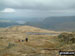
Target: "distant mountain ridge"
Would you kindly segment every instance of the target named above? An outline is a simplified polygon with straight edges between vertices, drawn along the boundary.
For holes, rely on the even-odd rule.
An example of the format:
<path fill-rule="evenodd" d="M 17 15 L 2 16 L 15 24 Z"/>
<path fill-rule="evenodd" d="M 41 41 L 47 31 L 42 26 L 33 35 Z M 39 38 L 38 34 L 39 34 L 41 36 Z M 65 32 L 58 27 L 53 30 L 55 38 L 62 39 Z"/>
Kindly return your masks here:
<path fill-rule="evenodd" d="M 0 18 L 0 27 L 5 27 L 18 25 L 25 25 L 26 22 L 38 22 L 42 20 L 38 18 L 39 19 L 35 18 L 28 18 L 22 17 L 18 18 L 14 17 L 15 18 Z"/>
<path fill-rule="evenodd" d="M 12 19 L 6 18 L 0 18 L 0 27 L 5 27 L 17 25 L 27 25 L 41 28 L 51 30 L 65 31 L 75 31 L 75 16 L 54 16 L 56 17 L 52 16 L 54 17 L 48 17 L 44 19 L 40 18 L 28 18 L 30 19 L 22 18 L 16 18 Z"/>
<path fill-rule="evenodd" d="M 49 17 L 45 18 L 42 22 L 33 22 L 35 23 L 31 22 L 29 23 L 28 21 L 27 25 L 29 25 L 34 26 L 47 29 L 56 30 L 61 30 L 59 31 L 63 30 L 70 31 L 75 31 L 75 16 L 62 16 L 58 17 Z"/>

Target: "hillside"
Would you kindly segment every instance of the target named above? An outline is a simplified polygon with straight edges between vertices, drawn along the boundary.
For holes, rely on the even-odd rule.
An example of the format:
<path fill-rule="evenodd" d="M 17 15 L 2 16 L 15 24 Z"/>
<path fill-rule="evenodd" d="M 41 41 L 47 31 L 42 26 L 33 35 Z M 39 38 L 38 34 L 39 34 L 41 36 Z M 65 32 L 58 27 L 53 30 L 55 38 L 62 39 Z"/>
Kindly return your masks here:
<path fill-rule="evenodd" d="M 59 43 L 56 39 L 57 39 L 56 36 L 46 35 L 27 35 L 26 31 L 27 32 L 32 32 L 36 33 L 34 32 L 43 33 L 55 33 L 59 34 L 61 32 L 57 32 L 49 30 L 42 29 L 29 26 L 15 26 L 11 27 L 5 28 L 0 28 L 0 56 L 25 56 L 25 55 L 29 56 L 33 55 L 31 56 L 43 55 L 44 56 L 44 53 L 47 52 L 43 49 L 48 48 L 57 48 L 56 45 L 57 45 L 58 47 Z M 53 54 L 52 52 L 51 56 L 54 55 L 58 55 L 58 53 L 56 52 Z M 27 41 L 26 43 L 25 38 L 27 38 L 28 36 L 29 40 L 28 43 Z M 49 56 L 51 55 L 47 54 L 45 54 Z"/>
<path fill-rule="evenodd" d="M 56 30 L 61 31 L 75 31 L 75 16 L 59 16 L 61 17 L 58 16 L 56 17 L 49 17 L 45 18 L 42 22 L 29 22 L 25 24 L 29 25 L 34 26 L 46 29 Z"/>
<path fill-rule="evenodd" d="M 67 47 L 70 48 L 68 50 L 73 50 L 75 45 L 73 44 L 69 45 L 71 44 L 67 44 L 66 46 L 66 42 L 64 43 L 65 42 L 60 42 L 61 38 L 63 38 L 62 35 L 64 35 L 60 33 L 62 33 L 63 32 L 59 32 L 48 30 L 42 29 L 29 26 L 15 26 L 11 27 L 5 28 L 0 28 L 0 56 L 32 56 L 30 55 L 35 56 L 40 56 L 38 55 L 47 56 L 59 56 L 59 53 L 60 49 L 63 50 L 67 50 Z M 52 34 L 50 33 L 54 34 L 58 34 L 53 36 L 54 35 L 40 35 L 42 34 L 38 35 L 40 34 L 35 35 L 31 34 L 32 35 L 27 34 L 27 32 L 32 32 L 37 33 L 35 32 L 40 33 L 47 33 Z M 27 43 L 25 39 L 28 38 L 29 39 Z M 59 35 L 60 37 L 58 39 L 58 35 Z M 73 35 L 75 35 L 74 33 Z M 72 37 L 71 35 L 70 37 Z M 60 35 L 59 34 L 61 34 L 61 35 Z"/>
<path fill-rule="evenodd" d="M 55 17 L 56 16 L 52 17 L 40 18 L 10 18 L 12 19 L 6 18 L 2 18 L 4 19 L 0 18 L 0 28 L 5 27 L 3 28 L 17 25 L 21 26 L 26 25 L 27 25 L 36 27 L 49 30 L 63 31 L 73 31 L 74 33 L 75 29 L 75 16 L 57 16 Z"/>
<path fill-rule="evenodd" d="M 0 18 L 0 28 L 4 27 L 5 28 L 6 27 L 19 25 L 23 25 L 27 22 L 38 22 L 43 20 L 44 19 L 36 18 L 27 18 L 21 17 L 15 18 L 17 17 L 13 17 L 11 18 Z"/>

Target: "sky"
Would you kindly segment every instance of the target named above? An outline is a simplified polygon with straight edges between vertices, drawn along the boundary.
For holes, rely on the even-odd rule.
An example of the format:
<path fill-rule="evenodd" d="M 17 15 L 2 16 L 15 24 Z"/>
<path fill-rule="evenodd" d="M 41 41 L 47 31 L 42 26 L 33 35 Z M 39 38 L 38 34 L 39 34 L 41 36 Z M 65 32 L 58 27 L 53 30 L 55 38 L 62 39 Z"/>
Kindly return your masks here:
<path fill-rule="evenodd" d="M 44 17 L 57 16 L 75 16 L 75 0 L 0 0 L 0 18 L 5 18 L 18 17 L 24 17 L 31 18 L 36 17 L 34 18 L 40 17 Z"/>

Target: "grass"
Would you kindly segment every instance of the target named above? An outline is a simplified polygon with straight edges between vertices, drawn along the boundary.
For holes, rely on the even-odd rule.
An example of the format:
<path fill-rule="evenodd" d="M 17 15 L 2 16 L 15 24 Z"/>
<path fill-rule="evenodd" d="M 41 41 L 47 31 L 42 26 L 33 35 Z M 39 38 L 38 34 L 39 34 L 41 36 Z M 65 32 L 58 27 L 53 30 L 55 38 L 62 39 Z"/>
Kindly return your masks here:
<path fill-rule="evenodd" d="M 27 32 L 38 32 L 53 33 L 61 33 L 59 32 L 51 31 L 42 29 L 29 26 L 16 26 L 14 27 L 6 28 L 2 31 L 4 32 L 0 32 L 0 38 L 1 36 L 0 41 L 0 52 L 1 50 L 0 55 L 3 56 L 22 56 L 26 55 L 31 56 L 29 55 L 36 56 L 41 56 L 39 55 L 46 56 L 56 56 L 57 55 L 58 56 L 58 51 L 54 50 L 43 50 L 46 48 L 61 48 L 62 47 L 63 48 L 65 47 L 63 45 L 60 47 L 61 42 L 59 42 L 59 40 L 57 36 L 42 35 L 28 35 L 28 36 L 24 33 Z M 29 39 L 29 40 L 27 43 L 25 40 L 26 37 L 30 38 Z M 74 46 L 73 44 L 73 48 L 74 50 Z M 21 42 L 18 41 L 19 39 L 20 41 Z M 21 41 L 24 40 L 24 42 Z M 45 54 L 48 53 L 50 54 Z"/>

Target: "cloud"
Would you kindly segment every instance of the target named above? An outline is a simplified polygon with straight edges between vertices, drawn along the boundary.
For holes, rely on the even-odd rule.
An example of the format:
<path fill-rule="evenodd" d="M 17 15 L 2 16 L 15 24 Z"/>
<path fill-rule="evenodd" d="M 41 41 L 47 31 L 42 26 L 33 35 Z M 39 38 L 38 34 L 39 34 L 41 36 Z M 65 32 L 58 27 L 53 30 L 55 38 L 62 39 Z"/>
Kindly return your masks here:
<path fill-rule="evenodd" d="M 12 12 L 16 12 L 15 9 L 10 8 L 6 8 L 2 11 L 0 12 L 12 13 Z"/>
<path fill-rule="evenodd" d="M 0 1 L 1 2 L 3 3 L 0 3 L 1 6 L 0 7 L 4 8 L 2 7 L 6 8 L 4 7 L 9 8 L 23 9 L 28 9 L 41 10 L 54 10 L 58 9 L 56 10 L 65 9 L 75 9 L 75 0 L 4 0 Z"/>
<path fill-rule="evenodd" d="M 31 17 L 29 18 L 34 17 L 41 17 L 54 16 L 66 16 L 75 15 L 75 0 L 0 0 L 0 11 L 6 12 L 16 12 L 14 13 L 2 13 L 0 12 L 0 17 Z M 9 8 L 11 9 L 8 9 Z"/>

